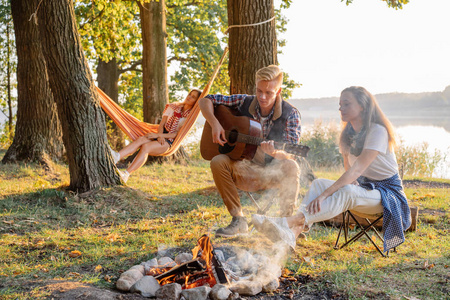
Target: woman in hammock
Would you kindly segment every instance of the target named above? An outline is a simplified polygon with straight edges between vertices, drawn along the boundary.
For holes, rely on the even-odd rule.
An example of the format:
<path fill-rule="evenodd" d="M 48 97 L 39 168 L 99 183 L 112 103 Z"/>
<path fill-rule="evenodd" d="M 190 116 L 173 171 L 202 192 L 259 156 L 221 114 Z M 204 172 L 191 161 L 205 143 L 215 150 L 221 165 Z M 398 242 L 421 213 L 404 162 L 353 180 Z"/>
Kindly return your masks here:
<path fill-rule="evenodd" d="M 138 169 L 146 162 L 148 155 L 154 156 L 159 155 L 167 151 L 171 146 L 180 128 L 201 94 L 201 91 L 197 89 L 192 89 L 184 101 L 179 103 L 171 103 L 167 105 L 163 113 L 162 119 L 159 125 L 157 133 L 149 133 L 136 139 L 118 152 L 111 150 L 112 155 L 115 163 L 139 150 L 139 152 L 126 170 L 120 173 L 123 181 L 125 182 L 129 179 L 130 174 Z"/>
<path fill-rule="evenodd" d="M 281 240 L 295 249 L 296 239 L 302 231 L 306 231 L 316 222 L 327 220 L 336 216 L 347 210 L 352 210 L 366 214 L 383 214 L 384 250 L 386 251 L 399 245 L 404 241 L 404 232 L 411 224 L 410 212 L 405 194 L 403 190 L 402 182 L 398 174 L 398 166 L 394 151 L 395 140 L 393 127 L 380 108 L 374 96 L 362 87 L 349 87 L 342 91 L 339 104 L 340 108 L 341 118 L 345 126 L 340 139 L 340 150 L 344 159 L 345 172 L 337 181 L 318 179 L 313 182 L 296 215 L 286 218 L 272 218 L 253 214 L 252 221 L 256 229 L 267 235 L 271 239 L 275 241 Z"/>

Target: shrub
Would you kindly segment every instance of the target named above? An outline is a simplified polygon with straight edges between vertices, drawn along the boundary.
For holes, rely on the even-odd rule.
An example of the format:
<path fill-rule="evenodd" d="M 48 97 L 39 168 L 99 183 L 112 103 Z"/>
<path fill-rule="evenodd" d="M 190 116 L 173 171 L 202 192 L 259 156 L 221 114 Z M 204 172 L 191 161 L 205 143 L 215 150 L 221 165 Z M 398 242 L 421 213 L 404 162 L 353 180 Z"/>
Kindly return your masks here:
<path fill-rule="evenodd" d="M 302 135 L 302 143 L 310 147 L 307 159 L 313 168 L 324 167 L 328 168 L 333 167 L 342 166 L 343 160 L 339 150 L 338 142 L 340 131 L 339 126 L 333 122 L 326 125 L 323 124 L 322 120 L 317 120 L 312 128 L 306 129 Z"/>
<path fill-rule="evenodd" d="M 405 175 L 413 176 L 432 177 L 433 174 L 437 166 L 446 160 L 446 155 L 442 153 L 438 149 L 432 152 L 428 149 L 429 147 L 428 143 L 424 142 L 418 145 L 412 146 L 408 146 L 404 145 L 404 141 L 401 140 L 398 148 L 396 152 L 397 159 L 399 166 L 401 178 Z"/>

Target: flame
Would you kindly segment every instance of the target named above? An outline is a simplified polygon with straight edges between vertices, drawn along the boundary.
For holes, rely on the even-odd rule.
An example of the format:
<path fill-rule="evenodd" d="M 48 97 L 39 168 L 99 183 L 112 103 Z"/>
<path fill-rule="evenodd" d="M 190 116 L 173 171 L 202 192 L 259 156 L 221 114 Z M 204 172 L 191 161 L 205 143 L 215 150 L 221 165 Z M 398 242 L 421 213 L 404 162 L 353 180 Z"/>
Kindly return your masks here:
<path fill-rule="evenodd" d="M 204 234 L 197 242 L 197 246 L 193 248 L 192 253 L 193 251 L 193 259 L 197 258 L 200 251 L 201 252 L 200 257 L 200 258 L 206 262 L 206 267 L 208 276 L 209 276 L 208 280 L 207 280 L 211 287 L 215 285 L 217 283 L 215 278 L 211 267 L 212 253 L 213 248 L 210 239 L 209 235 Z M 199 286 L 201 285 L 196 285 Z"/>
<path fill-rule="evenodd" d="M 191 262 L 187 262 L 186 265 L 195 261 L 196 268 L 189 270 L 179 265 L 173 268 L 169 268 L 162 266 L 153 269 L 148 273 L 154 273 L 162 276 L 162 278 L 158 280 L 161 285 L 164 285 L 170 283 L 177 282 L 181 284 L 183 289 L 188 289 L 205 285 L 212 287 L 217 283 L 214 273 L 214 268 L 212 264 L 213 250 L 209 235 L 203 235 L 197 242 L 197 246 L 192 249 L 193 257 Z M 177 272 L 172 275 L 167 274 L 165 278 L 165 272 Z M 179 272 L 176 270 L 177 267 L 183 268 Z M 189 267 L 192 268 L 193 264 Z"/>

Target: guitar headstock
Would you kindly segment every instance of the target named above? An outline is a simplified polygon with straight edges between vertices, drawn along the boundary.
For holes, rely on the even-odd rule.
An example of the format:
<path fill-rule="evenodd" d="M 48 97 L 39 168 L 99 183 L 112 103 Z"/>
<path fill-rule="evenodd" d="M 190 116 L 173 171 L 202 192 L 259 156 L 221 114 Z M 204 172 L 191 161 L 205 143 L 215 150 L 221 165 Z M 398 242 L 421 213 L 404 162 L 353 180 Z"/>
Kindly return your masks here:
<path fill-rule="evenodd" d="M 283 148 L 283 150 L 291 154 L 292 154 L 303 157 L 307 157 L 307 154 L 310 149 L 308 146 L 296 144 L 285 144 Z"/>

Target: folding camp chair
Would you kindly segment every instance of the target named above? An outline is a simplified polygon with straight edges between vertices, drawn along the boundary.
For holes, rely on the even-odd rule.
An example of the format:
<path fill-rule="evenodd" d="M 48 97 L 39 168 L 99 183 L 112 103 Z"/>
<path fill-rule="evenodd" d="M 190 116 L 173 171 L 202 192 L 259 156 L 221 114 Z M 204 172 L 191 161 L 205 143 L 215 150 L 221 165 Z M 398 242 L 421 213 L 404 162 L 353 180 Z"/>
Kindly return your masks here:
<path fill-rule="evenodd" d="M 357 212 L 348 210 L 348 211 L 343 212 L 342 217 L 342 223 L 341 223 L 334 249 L 338 250 L 342 248 L 364 236 L 374 245 L 377 250 L 383 257 L 387 257 L 388 253 L 387 252 L 386 256 L 380 248 L 368 233 L 369 230 L 372 229 L 377 237 L 384 243 L 384 239 L 374 226 L 382 221 L 383 214 L 374 215 L 370 215 L 364 214 Z M 350 238 L 349 233 L 349 228 L 351 223 L 356 224 L 356 229 L 358 232 Z M 346 242 L 339 246 L 339 241 L 341 237 L 342 233 L 343 233 L 345 241 Z M 358 217 L 365 221 L 366 224 L 361 224 L 364 222 L 358 221 Z M 370 222 L 369 218 L 377 218 L 374 220 Z M 396 248 L 392 249 L 395 253 Z M 351 222 L 350 216 L 353 220 Z"/>

